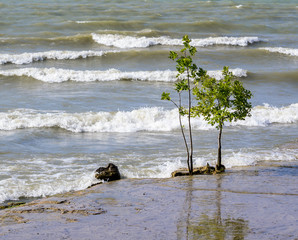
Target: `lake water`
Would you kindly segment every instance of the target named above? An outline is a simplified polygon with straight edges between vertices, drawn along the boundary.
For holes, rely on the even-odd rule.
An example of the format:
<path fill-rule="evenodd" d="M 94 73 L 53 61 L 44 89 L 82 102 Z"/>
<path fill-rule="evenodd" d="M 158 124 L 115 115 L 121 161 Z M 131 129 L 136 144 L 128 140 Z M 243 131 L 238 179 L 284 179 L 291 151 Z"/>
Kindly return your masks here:
<path fill-rule="evenodd" d="M 94 182 L 94 170 L 111 162 L 116 163 L 125 178 L 168 178 L 173 170 L 186 166 L 186 155 L 180 131 L 177 112 L 173 105 L 159 99 L 163 90 L 172 92 L 175 79 L 175 63 L 168 59 L 169 50 L 180 51 L 183 35 L 188 34 L 198 51 L 194 62 L 219 79 L 222 67 L 227 65 L 253 94 L 252 116 L 246 120 L 226 125 L 223 134 L 223 163 L 228 169 L 259 164 L 298 166 L 298 38 L 297 24 L 298 2 L 289 0 L 233 1 L 167 1 L 159 0 L 93 1 L 89 0 L 65 1 L 44 0 L 8 1 L 0 0 L 0 202 L 26 197 L 37 197 L 74 190 L 84 189 Z M 217 131 L 201 119 L 193 119 L 195 152 L 195 166 L 202 166 L 208 162 L 214 165 L 217 154 Z M 298 175 L 296 169 L 292 174 L 293 178 Z"/>

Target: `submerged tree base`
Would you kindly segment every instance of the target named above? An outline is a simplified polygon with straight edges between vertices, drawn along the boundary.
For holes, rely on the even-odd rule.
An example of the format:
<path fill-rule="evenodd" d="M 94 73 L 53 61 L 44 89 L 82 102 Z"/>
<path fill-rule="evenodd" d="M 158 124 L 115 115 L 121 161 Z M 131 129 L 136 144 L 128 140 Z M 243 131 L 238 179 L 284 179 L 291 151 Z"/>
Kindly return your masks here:
<path fill-rule="evenodd" d="M 223 165 L 222 164 L 219 168 L 218 166 L 214 167 L 210 166 L 207 162 L 207 165 L 204 167 L 194 168 L 193 170 L 193 174 L 191 175 L 206 175 L 219 174 L 225 172 L 225 166 Z M 172 178 L 173 177 L 182 176 L 186 176 L 190 175 L 189 170 L 186 168 L 181 168 L 183 169 L 179 169 L 171 173 Z"/>

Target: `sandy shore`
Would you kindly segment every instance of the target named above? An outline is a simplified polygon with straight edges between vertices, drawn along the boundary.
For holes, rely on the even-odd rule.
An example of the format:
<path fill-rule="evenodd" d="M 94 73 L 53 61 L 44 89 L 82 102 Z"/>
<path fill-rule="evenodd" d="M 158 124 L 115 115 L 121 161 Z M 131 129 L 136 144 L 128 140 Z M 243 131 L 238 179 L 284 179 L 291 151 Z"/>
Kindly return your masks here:
<path fill-rule="evenodd" d="M 298 239 L 298 193 L 297 166 L 270 166 L 260 166 L 247 168 L 230 170 L 225 174 L 214 176 L 181 177 L 172 179 L 128 179 L 97 185 L 91 188 L 81 191 L 63 194 L 34 201 L 21 206 L 0 211 L 0 239 L 6 240 L 47 239 L 177 239 Z"/>

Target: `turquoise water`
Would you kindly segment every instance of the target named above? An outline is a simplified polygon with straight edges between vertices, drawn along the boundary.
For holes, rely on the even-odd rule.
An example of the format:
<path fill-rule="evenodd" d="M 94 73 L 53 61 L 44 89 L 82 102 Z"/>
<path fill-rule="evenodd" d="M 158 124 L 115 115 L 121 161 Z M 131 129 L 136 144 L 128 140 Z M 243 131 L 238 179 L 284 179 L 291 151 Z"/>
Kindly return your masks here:
<path fill-rule="evenodd" d="M 95 182 L 93 170 L 112 161 L 118 165 L 123 176 L 129 178 L 167 178 L 177 167 L 186 166 L 184 150 L 176 111 L 170 103 L 159 100 L 162 91 L 172 91 L 175 80 L 175 64 L 168 59 L 169 50 L 180 50 L 182 36 L 188 33 L 197 49 L 196 63 L 219 79 L 222 66 L 228 65 L 234 72 L 254 94 L 252 116 L 244 121 L 227 125 L 223 134 L 223 162 L 228 169 L 259 164 L 297 164 L 298 81 L 297 4 L 293 1 L 146 1 L 49 1 L 1 1 L 0 7 L 0 202 L 21 197 L 36 197 L 85 188 Z M 213 165 L 216 158 L 216 145 L 217 131 L 201 119 L 194 119 L 195 143 L 195 165 L 199 166 L 209 162 Z"/>

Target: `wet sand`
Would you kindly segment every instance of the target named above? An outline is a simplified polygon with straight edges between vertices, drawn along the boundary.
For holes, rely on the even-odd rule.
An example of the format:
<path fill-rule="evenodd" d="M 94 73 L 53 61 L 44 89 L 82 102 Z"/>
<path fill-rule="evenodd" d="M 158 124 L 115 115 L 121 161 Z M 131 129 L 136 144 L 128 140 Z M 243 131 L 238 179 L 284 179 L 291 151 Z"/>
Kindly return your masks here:
<path fill-rule="evenodd" d="M 15 240 L 38 239 L 168 239 L 298 239 L 298 192 L 297 165 L 289 166 L 277 166 L 261 166 L 230 170 L 221 175 L 182 177 L 167 179 L 123 179 L 119 181 L 101 184 L 82 191 L 63 194 L 37 200 L 21 206 L 0 211 L 0 239 L 6 240 L 11 239 Z"/>

